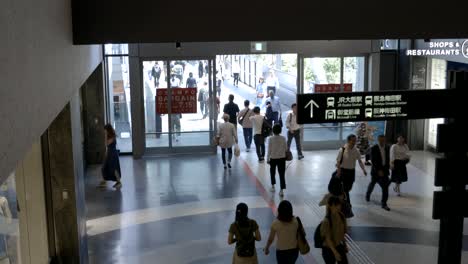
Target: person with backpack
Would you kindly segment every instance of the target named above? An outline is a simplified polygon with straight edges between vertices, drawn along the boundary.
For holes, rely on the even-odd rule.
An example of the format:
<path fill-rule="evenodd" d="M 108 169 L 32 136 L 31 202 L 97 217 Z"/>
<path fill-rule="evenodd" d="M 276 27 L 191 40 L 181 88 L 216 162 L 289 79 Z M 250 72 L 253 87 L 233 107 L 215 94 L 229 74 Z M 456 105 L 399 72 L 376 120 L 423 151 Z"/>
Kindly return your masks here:
<path fill-rule="evenodd" d="M 349 251 L 345 241 L 345 235 L 347 232 L 347 226 L 346 219 L 342 212 L 342 202 L 338 197 L 332 196 L 327 200 L 327 211 L 326 216 L 319 226 L 317 228 L 314 238 L 316 248 L 322 248 L 322 256 L 326 264 L 347 264 L 348 262 L 346 254 Z"/>
<path fill-rule="evenodd" d="M 252 121 L 251 123 L 250 117 L 254 114 L 250 108 L 249 107 L 250 103 L 249 100 L 245 100 L 244 103 L 245 108 L 240 111 L 238 116 L 237 117 L 238 122 L 243 128 L 243 133 L 246 146 L 246 151 L 249 152 L 251 147 L 253 130 Z"/>
<path fill-rule="evenodd" d="M 286 121 L 286 128 L 288 129 L 287 138 L 287 145 L 289 150 L 292 142 L 293 137 L 294 138 L 298 155 L 298 159 L 300 160 L 304 158 L 302 151 L 301 144 L 301 134 L 303 127 L 303 125 L 299 125 L 297 122 L 297 104 L 295 103 L 291 105 L 292 111 L 292 112 L 288 114 Z"/>
<path fill-rule="evenodd" d="M 299 256 L 298 239 L 298 231 L 304 232 L 304 231 L 299 219 L 293 215 L 293 208 L 290 202 L 286 200 L 282 200 L 278 206 L 278 212 L 277 219 L 272 223 L 268 240 L 263 252 L 268 256 L 270 247 L 276 238 L 276 258 L 278 264 L 295 264 Z"/>
<path fill-rule="evenodd" d="M 286 166 L 286 159 L 287 143 L 285 137 L 281 135 L 281 126 L 276 123 L 273 127 L 273 136 L 269 138 L 268 146 L 269 144 L 267 159 L 267 163 L 270 164 L 270 168 L 271 186 L 272 184 L 271 191 L 274 192 L 275 190 L 275 186 L 276 180 L 275 176 L 277 167 L 278 171 L 280 180 L 280 190 L 279 194 L 282 198 L 284 195 L 284 191 L 286 188 L 285 176 Z"/>
<path fill-rule="evenodd" d="M 228 244 L 230 245 L 236 243 L 236 247 L 233 256 L 232 264 L 257 264 L 258 262 L 257 254 L 255 245 L 255 241 L 261 241 L 261 235 L 258 224 L 255 220 L 248 218 L 248 206 L 244 203 L 239 203 L 236 208 L 235 218 L 235 222 L 230 225 L 228 239 Z"/>
<path fill-rule="evenodd" d="M 253 126 L 254 130 L 254 137 L 253 137 L 256 148 L 256 152 L 260 163 L 264 161 L 265 153 L 265 139 L 262 132 L 265 121 L 265 117 L 264 116 L 260 114 L 260 107 L 257 106 L 253 108 L 254 115 L 249 118 Z"/>
<path fill-rule="evenodd" d="M 355 181 L 355 172 L 356 162 L 358 162 L 365 176 L 367 176 L 367 172 L 363 162 L 361 159 L 361 155 L 359 151 L 356 146 L 357 137 L 353 133 L 347 137 L 347 144 L 344 145 L 344 147 L 340 148 L 336 161 L 337 161 L 336 167 L 337 169 L 336 176 L 340 178 L 343 184 L 343 188 L 346 196 L 350 205 L 351 205 L 350 198 L 349 194 L 352 188 Z"/>

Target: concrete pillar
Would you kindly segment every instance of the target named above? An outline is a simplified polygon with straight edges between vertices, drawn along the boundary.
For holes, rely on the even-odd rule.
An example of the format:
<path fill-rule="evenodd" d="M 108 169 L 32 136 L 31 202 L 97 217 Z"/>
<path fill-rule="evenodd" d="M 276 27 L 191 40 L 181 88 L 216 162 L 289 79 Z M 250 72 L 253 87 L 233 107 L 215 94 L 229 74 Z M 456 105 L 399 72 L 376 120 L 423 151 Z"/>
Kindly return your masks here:
<path fill-rule="evenodd" d="M 49 229 L 53 229 L 54 239 L 51 243 L 54 247 L 52 253 L 57 261 L 57 263 L 78 264 L 88 264 L 88 253 L 86 231 L 86 217 L 85 212 L 83 150 L 81 124 L 80 98 L 77 93 L 51 124 L 43 137 L 43 142 L 47 143 L 43 151 L 45 167 L 45 187 L 47 191 L 48 215 Z"/>
<path fill-rule="evenodd" d="M 144 153 L 145 149 L 145 136 L 144 107 L 143 81 L 142 78 L 142 69 L 138 55 L 137 57 L 134 53 L 137 53 L 137 45 L 130 45 L 131 54 L 129 59 L 130 75 L 130 81 L 131 109 L 132 131 L 133 156 L 138 159 L 142 157 Z"/>
<path fill-rule="evenodd" d="M 103 128 L 105 120 L 105 114 L 103 78 L 103 65 L 101 63 L 83 85 L 81 88 L 81 92 L 83 108 L 83 123 L 85 159 L 86 164 L 102 164 L 105 149 L 104 132 Z"/>

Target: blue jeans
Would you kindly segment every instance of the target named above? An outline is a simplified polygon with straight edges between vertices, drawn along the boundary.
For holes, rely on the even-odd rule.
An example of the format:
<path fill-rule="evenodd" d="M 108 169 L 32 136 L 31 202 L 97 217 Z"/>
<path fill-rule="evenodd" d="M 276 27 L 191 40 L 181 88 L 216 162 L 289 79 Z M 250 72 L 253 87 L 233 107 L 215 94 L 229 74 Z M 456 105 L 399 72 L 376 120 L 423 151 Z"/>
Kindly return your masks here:
<path fill-rule="evenodd" d="M 252 140 L 253 128 L 243 128 L 243 133 L 245 142 L 247 149 L 250 149 L 252 142 Z"/>

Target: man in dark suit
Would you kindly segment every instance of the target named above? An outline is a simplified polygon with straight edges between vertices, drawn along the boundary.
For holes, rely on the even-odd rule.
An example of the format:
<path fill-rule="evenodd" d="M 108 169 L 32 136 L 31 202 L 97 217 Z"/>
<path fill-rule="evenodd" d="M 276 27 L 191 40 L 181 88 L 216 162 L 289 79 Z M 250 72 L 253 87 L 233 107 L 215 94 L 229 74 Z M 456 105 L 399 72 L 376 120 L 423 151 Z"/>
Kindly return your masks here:
<path fill-rule="evenodd" d="M 387 204 L 389 190 L 390 181 L 389 177 L 390 171 L 390 154 L 389 147 L 386 143 L 385 135 L 378 135 L 378 143 L 371 148 L 371 159 L 372 163 L 371 176 L 371 181 L 368 187 L 366 197 L 366 201 L 370 202 L 370 197 L 376 184 L 378 183 L 382 189 L 382 208 L 388 211 L 391 211 Z"/>

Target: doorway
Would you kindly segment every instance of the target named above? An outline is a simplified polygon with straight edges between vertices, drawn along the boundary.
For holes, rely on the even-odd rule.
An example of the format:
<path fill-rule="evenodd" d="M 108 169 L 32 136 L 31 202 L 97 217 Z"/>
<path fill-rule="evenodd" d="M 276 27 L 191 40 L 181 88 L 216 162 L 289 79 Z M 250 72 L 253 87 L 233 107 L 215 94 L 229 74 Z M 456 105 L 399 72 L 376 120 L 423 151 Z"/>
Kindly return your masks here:
<path fill-rule="evenodd" d="M 145 134 L 145 154 L 180 153 L 209 152 L 213 153 L 217 150 L 211 143 L 216 131 L 216 122 L 219 112 L 219 106 L 216 99 L 214 73 L 216 69 L 213 58 L 180 58 L 170 59 L 145 59 L 141 61 L 143 74 L 143 95 Z"/>

